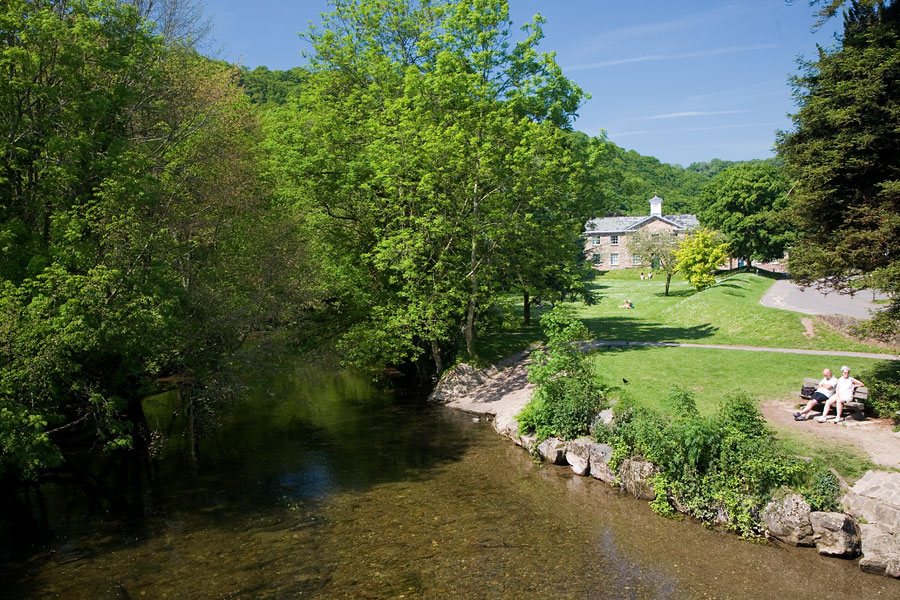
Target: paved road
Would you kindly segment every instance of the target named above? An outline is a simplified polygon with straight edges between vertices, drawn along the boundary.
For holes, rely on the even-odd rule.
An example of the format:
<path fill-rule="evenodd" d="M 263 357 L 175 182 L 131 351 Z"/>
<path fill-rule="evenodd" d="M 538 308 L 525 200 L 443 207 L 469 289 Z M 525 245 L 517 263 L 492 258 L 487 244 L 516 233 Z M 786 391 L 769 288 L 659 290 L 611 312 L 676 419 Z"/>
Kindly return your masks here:
<path fill-rule="evenodd" d="M 863 352 L 824 350 L 792 349 L 737 345 L 695 344 L 685 343 L 606 340 L 596 340 L 585 343 L 585 349 L 609 346 L 638 346 L 671 347 L 704 348 L 717 349 L 783 353 L 828 356 L 835 356 L 858 357 L 891 360 L 900 360 L 900 355 L 883 354 Z"/>
<path fill-rule="evenodd" d="M 870 318 L 871 312 L 884 308 L 886 304 L 876 304 L 871 301 L 873 296 L 871 291 L 865 290 L 855 294 L 851 297 L 847 295 L 841 295 L 834 292 L 826 293 L 811 287 L 803 289 L 789 280 L 776 280 L 761 299 L 761 304 L 768 307 L 783 309 L 808 314 L 838 314 L 863 319 Z M 878 298 L 886 297 L 879 294 Z"/>

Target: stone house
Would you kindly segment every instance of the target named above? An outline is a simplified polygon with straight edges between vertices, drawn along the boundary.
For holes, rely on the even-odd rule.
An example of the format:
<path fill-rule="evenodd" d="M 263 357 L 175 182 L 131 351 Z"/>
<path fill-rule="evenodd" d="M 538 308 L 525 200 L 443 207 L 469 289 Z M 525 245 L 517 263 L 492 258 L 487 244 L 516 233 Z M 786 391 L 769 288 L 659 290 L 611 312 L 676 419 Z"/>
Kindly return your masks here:
<path fill-rule="evenodd" d="M 585 239 L 585 255 L 595 268 L 602 270 L 611 270 L 644 266 L 640 256 L 632 256 L 627 247 L 628 236 L 640 231 L 648 231 L 652 233 L 673 233 L 677 236 L 685 234 L 699 225 L 696 215 L 689 214 L 671 215 L 663 215 L 661 209 L 662 199 L 654 195 L 650 200 L 650 216 L 624 216 L 595 218 L 587 221 L 583 235 Z"/>

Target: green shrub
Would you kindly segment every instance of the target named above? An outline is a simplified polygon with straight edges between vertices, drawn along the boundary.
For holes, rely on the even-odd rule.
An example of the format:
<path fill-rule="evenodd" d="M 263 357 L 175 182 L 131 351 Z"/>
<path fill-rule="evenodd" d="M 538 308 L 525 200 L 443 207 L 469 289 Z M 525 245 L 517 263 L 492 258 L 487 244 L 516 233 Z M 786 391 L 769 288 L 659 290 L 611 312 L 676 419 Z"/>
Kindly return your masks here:
<path fill-rule="evenodd" d="M 529 369 L 529 381 L 536 384 L 531 400 L 516 417 L 519 430 L 523 432 L 534 431 L 539 439 L 554 436 L 566 439 L 573 439 L 588 433 L 595 416 L 604 406 L 605 387 L 592 370 L 577 342 L 588 338 L 588 331 L 580 321 L 564 308 L 558 307 L 544 314 L 541 319 L 541 324 L 548 338 L 547 347 L 532 353 L 532 363 Z"/>
<path fill-rule="evenodd" d="M 820 465 L 812 465 L 808 470 L 807 483 L 800 490 L 810 507 L 812 511 L 837 511 L 839 507 L 839 499 L 841 495 L 841 489 L 837 477 L 829 470 Z"/>
<path fill-rule="evenodd" d="M 666 417 L 626 401 L 616 406 L 614 426 L 598 431 L 614 448 L 614 456 L 642 455 L 660 469 L 654 483 L 658 495 L 651 505 L 659 514 L 670 515 L 674 513 L 668 499 L 672 495 L 693 517 L 712 522 L 722 511 L 727 515 L 728 527 L 749 538 L 759 533 L 759 513 L 769 500 L 774 489 L 796 483 L 803 475 L 806 464 L 787 455 L 767 427 L 752 399 L 744 392 L 732 392 L 722 399 L 717 415 L 702 417 L 696 409 L 693 392 L 675 386 L 667 399 L 676 410 L 674 417 Z"/>

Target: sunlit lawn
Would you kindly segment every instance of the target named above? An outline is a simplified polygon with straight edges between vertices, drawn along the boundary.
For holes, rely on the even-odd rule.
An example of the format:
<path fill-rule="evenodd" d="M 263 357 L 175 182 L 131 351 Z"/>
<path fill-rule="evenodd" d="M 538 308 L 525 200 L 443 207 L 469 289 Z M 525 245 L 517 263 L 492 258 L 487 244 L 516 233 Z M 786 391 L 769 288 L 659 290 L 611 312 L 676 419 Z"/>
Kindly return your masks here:
<path fill-rule="evenodd" d="M 713 288 L 698 292 L 677 276 L 672 282 L 669 296 L 664 295 L 665 279 L 659 275 L 643 282 L 637 269 L 600 274 L 593 283 L 598 302 L 590 306 L 580 302 L 567 304 L 585 321 L 594 339 L 638 341 L 656 341 L 887 353 L 891 351 L 853 342 L 817 321 L 814 338 L 807 340 L 799 313 L 764 307 L 758 301 L 774 280 L 744 272 L 723 278 Z M 590 354 L 597 373 L 613 386 L 612 397 L 627 396 L 652 409 L 669 412 L 666 398 L 674 383 L 693 391 L 700 411 L 711 415 L 728 391 L 743 389 L 758 401 L 775 399 L 800 401 L 797 393 L 804 377 L 818 377 L 825 366 L 837 372 L 842 364 L 850 365 L 855 375 L 862 380 L 885 360 L 702 348 L 629 346 L 604 348 Z M 507 322 L 520 324 L 481 338 L 478 352 L 487 363 L 518 352 L 542 337 L 538 323 L 543 310 L 532 309 L 533 326 L 521 327 L 521 307 L 517 299 L 509 299 Z M 795 454 L 821 457 L 847 477 L 857 477 L 872 465 L 858 448 L 811 440 L 790 430 L 779 430 L 778 434 Z M 618 308 L 627 298 L 635 304 L 634 310 Z"/>

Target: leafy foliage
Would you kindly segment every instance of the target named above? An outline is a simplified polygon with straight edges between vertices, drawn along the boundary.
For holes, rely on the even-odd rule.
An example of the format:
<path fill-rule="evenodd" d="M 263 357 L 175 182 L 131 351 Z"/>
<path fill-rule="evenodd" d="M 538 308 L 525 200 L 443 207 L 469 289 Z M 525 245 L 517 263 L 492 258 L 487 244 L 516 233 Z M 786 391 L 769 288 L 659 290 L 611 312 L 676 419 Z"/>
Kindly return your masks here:
<path fill-rule="evenodd" d="M 564 439 L 573 439 L 587 434 L 594 419 L 603 406 L 606 388 L 594 374 L 578 342 L 589 338 L 587 328 L 565 308 L 558 307 L 542 315 L 541 322 L 548 340 L 546 348 L 533 351 L 528 380 L 536 385 L 530 401 L 516 417 L 521 432 L 534 431 L 539 439 L 555 436 Z"/>
<path fill-rule="evenodd" d="M 657 268 L 666 274 L 665 295 L 668 296 L 672 276 L 678 272 L 679 268 L 676 253 L 680 243 L 678 236 L 670 232 L 652 232 L 641 230 L 628 236 L 627 241 L 629 252 L 634 256 L 640 256 L 644 264 L 655 264 Z"/>
<path fill-rule="evenodd" d="M 796 130 L 780 134 L 778 147 L 796 184 L 791 195 L 793 217 L 799 234 L 790 254 L 790 271 L 795 278 L 808 283 L 824 280 L 832 287 L 847 294 L 860 285 L 886 291 L 892 298 L 891 307 L 874 318 L 871 333 L 895 331 L 900 313 L 900 171 L 896 158 L 900 150 L 900 8 L 896 3 L 853 2 L 846 14 L 841 46 L 833 51 L 820 50 L 818 60 L 804 64 L 802 73 L 793 80 L 799 110 L 793 117 Z M 844 2 L 828 2 L 822 13 L 827 17 Z"/>
<path fill-rule="evenodd" d="M 592 143 L 580 144 L 567 129 L 584 93 L 564 76 L 551 55 L 537 52 L 543 19 L 524 24 L 524 40 L 513 42 L 507 1 L 410 2 L 406 0 L 341 0 L 308 37 L 316 52 L 298 100 L 268 114 L 274 134 L 267 148 L 276 192 L 307 223 L 322 254 L 335 257 L 329 268 L 341 283 L 338 303 L 352 325 L 341 340 L 346 361 L 375 367 L 412 362 L 429 355 L 437 372 L 461 343 L 472 355 L 477 321 L 508 290 L 540 294 L 554 287 L 577 288 L 576 241 L 588 212 L 580 190 L 587 181 L 587 166 L 598 155 Z"/>
<path fill-rule="evenodd" d="M 723 234 L 731 252 L 735 255 L 744 258 L 749 265 L 751 260 L 769 260 L 783 258 L 785 246 L 791 239 L 791 227 L 786 213 L 789 184 L 783 170 L 767 162 L 736 164 L 722 171 L 704 186 L 699 202 L 701 208 L 699 217 L 702 224 Z"/>
<path fill-rule="evenodd" d="M 0 472 L 29 478 L 60 462 L 67 437 L 94 439 L 109 450 L 146 442 L 140 401 L 164 375 L 210 384 L 213 372 L 225 366 L 251 334 L 294 319 L 310 303 L 313 274 L 287 215 L 270 205 L 261 187 L 256 155 L 258 124 L 247 98 L 235 84 L 233 68 L 206 59 L 180 44 L 166 45 L 131 5 L 97 0 L 16 0 L 3 6 L 0 58 L 7 76 L 0 83 L 0 114 L 8 127 L 0 145 Z"/>
<path fill-rule="evenodd" d="M 774 489 L 797 483 L 807 467 L 805 462 L 786 456 L 768 429 L 752 398 L 742 392 L 733 392 L 723 398 L 716 416 L 701 417 L 693 401 L 693 392 L 675 386 L 668 397 L 675 416 L 666 417 L 626 400 L 620 401 L 615 408 L 616 417 L 612 426 L 598 431 L 601 440 L 613 445 L 615 456 L 641 455 L 661 469 L 654 482 L 658 493 L 653 505 L 660 514 L 671 514 L 675 503 L 696 518 L 709 522 L 725 519 L 729 528 L 749 537 L 759 533 L 759 512 L 769 500 Z"/>
<path fill-rule="evenodd" d="M 677 269 L 683 273 L 685 278 L 699 291 L 715 284 L 715 277 L 713 273 L 718 266 L 729 254 L 728 247 L 714 232 L 706 229 L 701 229 L 693 232 L 683 239 L 675 253 Z"/>

